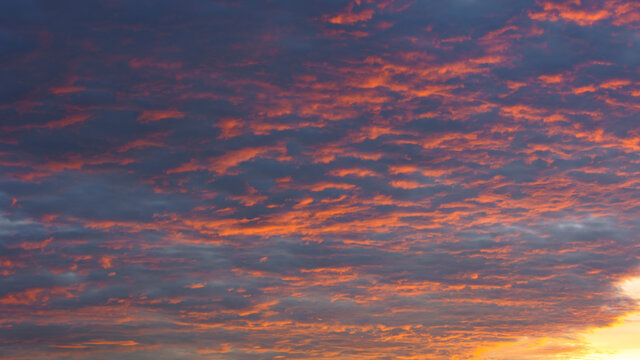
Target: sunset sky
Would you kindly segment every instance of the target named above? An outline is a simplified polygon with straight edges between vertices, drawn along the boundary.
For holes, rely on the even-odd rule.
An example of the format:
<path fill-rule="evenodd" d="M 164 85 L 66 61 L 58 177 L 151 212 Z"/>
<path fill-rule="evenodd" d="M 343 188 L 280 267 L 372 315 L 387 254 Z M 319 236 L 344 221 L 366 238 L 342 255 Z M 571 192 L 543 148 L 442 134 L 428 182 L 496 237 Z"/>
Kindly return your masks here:
<path fill-rule="evenodd" d="M 0 0 L 0 360 L 640 360 L 640 2 L 632 0 Z"/>

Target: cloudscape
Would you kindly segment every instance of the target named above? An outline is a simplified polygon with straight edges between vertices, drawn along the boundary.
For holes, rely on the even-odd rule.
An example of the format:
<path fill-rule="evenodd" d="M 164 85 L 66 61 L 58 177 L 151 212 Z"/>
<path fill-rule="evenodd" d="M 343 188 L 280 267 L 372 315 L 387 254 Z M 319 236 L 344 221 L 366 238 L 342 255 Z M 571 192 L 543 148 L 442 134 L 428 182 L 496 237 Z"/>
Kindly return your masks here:
<path fill-rule="evenodd" d="M 640 241 L 640 2 L 625 0 L 7 0 L 0 2 L 0 359 L 230 360 L 631 360 L 640 358 Z"/>

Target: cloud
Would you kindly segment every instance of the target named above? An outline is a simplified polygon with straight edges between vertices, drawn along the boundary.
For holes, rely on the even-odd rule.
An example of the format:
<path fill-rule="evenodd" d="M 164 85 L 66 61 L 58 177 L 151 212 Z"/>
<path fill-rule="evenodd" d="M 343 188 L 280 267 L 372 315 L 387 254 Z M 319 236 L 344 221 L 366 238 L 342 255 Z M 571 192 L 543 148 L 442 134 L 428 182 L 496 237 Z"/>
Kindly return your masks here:
<path fill-rule="evenodd" d="M 405 1 L 333 0 L 310 4 L 297 1 L 98 1 L 90 3 L 70 0 L 53 3 L 7 1 L 0 5 L 0 68 L 6 80 L 0 91 L 0 334 L 4 359 L 152 359 L 395 359 L 399 358 L 468 359 L 484 355 L 529 358 L 585 355 L 585 346 L 561 336 L 611 324 L 633 310 L 633 303 L 614 288 L 637 269 L 639 139 L 638 112 L 637 5 L 628 1 Z"/>

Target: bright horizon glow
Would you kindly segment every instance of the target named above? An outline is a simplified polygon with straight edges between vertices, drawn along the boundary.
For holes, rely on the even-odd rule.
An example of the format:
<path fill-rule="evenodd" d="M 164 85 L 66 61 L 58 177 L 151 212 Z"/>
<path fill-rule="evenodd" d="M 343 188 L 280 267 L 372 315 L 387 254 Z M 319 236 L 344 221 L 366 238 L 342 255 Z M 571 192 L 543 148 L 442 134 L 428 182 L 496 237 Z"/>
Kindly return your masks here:
<path fill-rule="evenodd" d="M 636 360 L 640 359 L 640 311 L 636 311 L 621 318 L 614 324 L 608 327 L 592 329 L 581 335 L 585 344 L 591 349 L 595 351 L 594 356 L 599 356 L 604 360 Z M 622 281 L 618 286 L 622 294 L 640 302 L 640 277 L 635 277 Z M 572 358 L 572 360 L 583 360 L 583 358 Z"/>
<path fill-rule="evenodd" d="M 478 349 L 475 359 L 480 360 L 508 360 L 512 359 L 535 360 L 549 359 L 560 360 L 636 360 L 640 359 L 640 311 L 635 311 L 624 316 L 608 327 L 588 329 L 575 334 L 567 334 L 567 338 L 545 338 L 525 337 L 513 342 L 499 343 Z M 622 281 L 616 285 L 622 295 L 640 302 L 640 277 L 633 277 Z"/>

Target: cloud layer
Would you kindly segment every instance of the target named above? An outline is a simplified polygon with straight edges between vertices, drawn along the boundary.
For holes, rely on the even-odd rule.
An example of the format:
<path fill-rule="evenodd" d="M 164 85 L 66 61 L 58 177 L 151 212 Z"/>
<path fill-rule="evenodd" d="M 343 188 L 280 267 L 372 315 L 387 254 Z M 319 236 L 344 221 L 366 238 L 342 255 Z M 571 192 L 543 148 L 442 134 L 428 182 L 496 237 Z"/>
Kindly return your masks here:
<path fill-rule="evenodd" d="M 206 359 L 227 360 L 290 359 L 482 359 L 481 347 L 528 337 L 549 337 L 609 324 L 634 309 L 634 299 L 620 294 L 614 284 L 638 273 L 640 216 L 640 101 L 640 6 L 632 1 L 482 1 L 336 0 L 309 2 L 289 0 L 259 1 L 40 1 L 10 0 L 0 2 L 0 331 L 0 356 L 6 359 Z M 559 345 L 528 356 L 563 356 L 580 350 Z"/>

